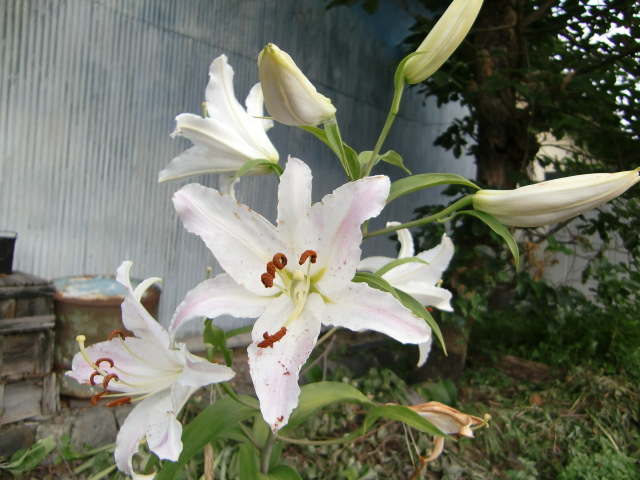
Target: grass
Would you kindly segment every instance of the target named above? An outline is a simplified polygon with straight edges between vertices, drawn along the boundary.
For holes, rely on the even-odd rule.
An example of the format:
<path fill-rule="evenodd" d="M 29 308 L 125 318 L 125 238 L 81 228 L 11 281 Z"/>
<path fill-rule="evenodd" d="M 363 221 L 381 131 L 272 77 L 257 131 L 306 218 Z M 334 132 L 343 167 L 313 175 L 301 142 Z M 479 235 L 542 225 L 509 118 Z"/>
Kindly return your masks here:
<path fill-rule="evenodd" d="M 352 383 L 378 402 L 417 403 L 428 400 L 443 401 L 462 411 L 482 417 L 486 412 L 492 416 L 490 427 L 477 431 L 474 439 L 446 442 L 443 455 L 421 472 L 417 474 L 418 455 L 427 455 L 431 448 L 431 438 L 409 432 L 396 422 L 381 423 L 351 444 L 338 446 L 285 446 L 282 457 L 305 479 L 349 480 L 396 479 L 486 480 L 493 479 L 528 480 L 537 479 L 581 480 L 636 479 L 640 470 L 640 389 L 633 379 L 605 372 L 592 362 L 563 368 L 549 368 L 534 362 L 522 362 L 514 369 L 512 357 L 505 357 L 504 351 L 489 352 L 470 351 L 468 366 L 455 389 L 450 383 L 408 385 L 394 371 L 374 368 L 355 380 L 346 371 L 334 370 L 332 379 Z M 295 432 L 297 437 L 316 438 L 335 437 L 356 427 L 361 418 L 358 406 L 344 405 L 323 411 Z M 59 466 L 39 467 L 17 478 L 61 479 L 66 478 L 86 479 L 109 466 L 103 459 L 95 464 L 95 469 L 76 470 L 87 458 L 73 460 L 73 450 L 65 449 L 68 460 Z M 238 447 L 228 442 L 213 451 L 218 461 L 215 479 L 237 479 L 237 465 L 233 459 Z M 181 476 L 186 479 L 199 479 L 202 474 L 202 455 Z M 106 478 L 123 478 L 116 472 L 111 472 Z M 1 478 L 12 478 L 6 472 Z"/>

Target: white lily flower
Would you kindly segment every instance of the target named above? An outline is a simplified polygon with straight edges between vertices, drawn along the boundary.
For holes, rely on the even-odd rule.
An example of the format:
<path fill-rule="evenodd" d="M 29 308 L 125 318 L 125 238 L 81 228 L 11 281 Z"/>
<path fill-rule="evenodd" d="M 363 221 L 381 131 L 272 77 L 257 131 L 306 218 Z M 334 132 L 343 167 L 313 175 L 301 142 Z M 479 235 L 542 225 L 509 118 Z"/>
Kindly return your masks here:
<path fill-rule="evenodd" d="M 441 243 L 432 249 L 415 254 L 413 239 L 408 229 L 401 229 L 396 232 L 400 243 L 399 259 L 415 257 L 418 261 L 398 265 L 383 274 L 382 278 L 394 287 L 407 293 L 413 297 L 426 307 L 430 306 L 447 311 L 454 311 L 450 303 L 452 296 L 451 292 L 438 286 L 441 280 L 442 274 L 449 264 L 453 256 L 454 248 L 452 241 L 446 234 L 443 235 Z M 380 256 L 376 256 L 362 259 L 357 270 L 375 272 L 396 259 Z M 431 338 L 428 342 L 419 344 L 420 350 L 418 365 L 422 365 L 426 361 L 431 345 Z M 400 225 L 398 222 L 388 222 L 387 227 Z"/>
<path fill-rule="evenodd" d="M 334 116 L 336 111 L 330 99 L 317 92 L 314 86 L 297 66 L 290 56 L 275 45 L 270 43 L 260 53 L 258 59 L 259 75 L 264 94 L 265 105 L 270 115 L 280 123 L 293 126 L 315 126 Z"/>
<path fill-rule="evenodd" d="M 535 227 L 559 222 L 569 219 L 599 206 L 622 194 L 640 180 L 640 169 L 622 172 L 587 174 L 556 179 L 509 190 L 480 190 L 473 195 L 473 205 L 475 209 L 492 215 L 505 225 L 520 227 Z"/>
<path fill-rule="evenodd" d="M 452 54 L 462 42 L 471 28 L 477 17 L 483 2 L 482 0 L 453 0 L 453 1 L 415 52 L 422 52 L 410 58 L 405 64 L 403 70 L 405 81 L 409 84 L 415 84 L 423 81 L 433 75 Z"/>
<path fill-rule="evenodd" d="M 134 337 L 124 337 L 121 331 L 111 339 L 84 348 L 84 335 L 77 336 L 81 351 L 73 357 L 72 370 L 65 373 L 82 384 L 101 385 L 105 390 L 92 398 L 92 403 L 96 404 L 101 399 L 112 399 L 106 406 L 114 406 L 131 402 L 139 402 L 127 417 L 118 434 L 116 441 L 115 458 L 117 467 L 123 472 L 135 478 L 145 478 L 133 471 L 132 458 L 137 451 L 140 441 L 146 436 L 148 446 L 159 458 L 176 461 L 182 449 L 182 426 L 176 417 L 192 393 L 206 385 L 230 380 L 235 373 L 226 366 L 211 363 L 188 352 L 184 344 L 172 344 L 173 338 L 147 311 L 140 302 L 143 292 L 160 278 L 146 279 L 133 290 L 129 278 L 130 262 L 123 262 L 117 272 L 116 280 L 128 289 L 122 305 L 122 324 L 133 333 Z"/>
<path fill-rule="evenodd" d="M 279 158 L 278 153 L 266 134 L 267 130 L 273 126 L 273 121 L 264 118 L 262 90 L 259 83 L 252 88 L 246 100 L 246 111 L 235 98 L 233 83 L 233 69 L 228 65 L 226 55 L 221 55 L 212 62 L 209 72 L 210 79 L 205 92 L 206 117 L 186 113 L 176 116 L 176 128 L 172 136 L 185 136 L 193 142 L 193 146 L 172 160 L 166 168 L 159 173 L 159 182 L 206 173 L 235 173 L 249 161 L 263 159 L 277 164 Z M 265 165 L 251 169 L 250 174 L 266 174 L 271 172 Z"/>
<path fill-rule="evenodd" d="M 290 158 L 280 179 L 277 227 L 248 207 L 215 190 L 194 184 L 185 186 L 174 195 L 174 204 L 187 230 L 200 236 L 226 272 L 202 283 L 187 295 L 185 303 L 189 305 L 174 316 L 170 327 L 177 330 L 190 316 L 203 315 L 212 318 L 226 313 L 238 318 L 257 317 L 248 351 L 250 370 L 264 419 L 275 432 L 287 424 L 291 411 L 297 406 L 300 390 L 298 384 L 299 371 L 316 343 L 322 324 L 343 327 L 356 331 L 366 329 L 378 331 L 404 343 L 427 342 L 432 334 L 428 325 L 399 303 L 392 295 L 352 281 L 360 258 L 361 223 L 381 213 L 389 192 L 390 182 L 387 176 L 369 177 L 343 185 L 318 203 L 311 205 L 311 170 L 299 159 Z"/>

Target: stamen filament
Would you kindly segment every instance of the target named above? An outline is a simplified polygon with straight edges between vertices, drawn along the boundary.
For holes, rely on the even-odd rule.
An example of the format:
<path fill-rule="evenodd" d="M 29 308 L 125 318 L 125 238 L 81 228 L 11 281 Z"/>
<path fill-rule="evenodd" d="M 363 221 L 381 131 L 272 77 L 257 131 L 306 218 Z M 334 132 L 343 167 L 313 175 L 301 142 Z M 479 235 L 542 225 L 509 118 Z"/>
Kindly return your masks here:
<path fill-rule="evenodd" d="M 99 368 L 96 364 L 92 362 L 88 355 L 84 344 L 86 340 L 86 336 L 82 335 L 77 335 L 76 340 L 79 346 L 81 354 L 89 366 L 90 366 L 102 376 L 106 376 L 107 372 Z M 103 358 L 99 360 L 104 360 Z"/>

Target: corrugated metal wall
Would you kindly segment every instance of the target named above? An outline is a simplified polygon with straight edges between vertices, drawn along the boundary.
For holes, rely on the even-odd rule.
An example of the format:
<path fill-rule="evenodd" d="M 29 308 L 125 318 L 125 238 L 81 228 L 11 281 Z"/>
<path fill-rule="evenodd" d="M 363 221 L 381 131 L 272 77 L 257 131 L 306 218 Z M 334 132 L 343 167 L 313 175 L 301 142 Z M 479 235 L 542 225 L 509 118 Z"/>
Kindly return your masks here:
<path fill-rule="evenodd" d="M 122 260 L 133 259 L 136 277 L 161 276 L 165 279 L 160 310 L 164 323 L 187 291 L 198 283 L 213 260 L 198 238 L 186 233 L 172 208 L 170 195 L 187 181 L 157 185 L 157 172 L 191 143 L 183 139 L 169 139 L 177 113 L 200 113 L 211 59 L 225 52 L 236 72 L 236 94 L 242 103 L 250 87 L 257 81 L 256 54 L 269 41 L 289 52 L 322 93 L 333 99 L 345 140 L 358 150 L 371 149 L 385 118 L 395 64 L 401 56 L 397 47 L 411 21 L 402 10 L 384 2 L 381 11 L 372 18 L 357 9 L 340 8 L 325 12 L 323 0 L 1 0 L 0 9 L 0 228 L 18 231 L 14 268 L 48 278 L 77 274 L 113 273 Z M 435 135 L 447 124 L 451 114 L 423 104 L 421 95 L 407 93 L 400 117 L 386 146 L 402 152 L 414 172 L 453 171 L 472 177 L 474 169 L 470 162 L 456 161 L 431 145 Z M 338 164 L 319 142 L 304 132 L 277 124 L 270 134 L 284 161 L 288 154 L 304 159 L 314 169 L 314 193 L 316 200 L 344 181 Z M 238 198 L 269 217 L 274 218 L 276 178 L 244 178 L 237 191 Z M 435 198 L 431 192 L 396 203 L 386 219 L 410 219 L 413 208 Z M 394 245 L 386 239 L 376 239 L 365 251 L 394 253 Z M 214 175 L 194 179 L 216 187 Z"/>

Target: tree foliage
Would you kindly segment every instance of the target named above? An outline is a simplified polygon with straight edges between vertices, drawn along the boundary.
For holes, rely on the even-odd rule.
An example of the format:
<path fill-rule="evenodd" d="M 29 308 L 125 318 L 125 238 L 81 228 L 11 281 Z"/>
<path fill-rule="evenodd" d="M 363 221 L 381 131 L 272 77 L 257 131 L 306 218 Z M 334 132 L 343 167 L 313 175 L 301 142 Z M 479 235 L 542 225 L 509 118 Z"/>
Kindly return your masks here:
<path fill-rule="evenodd" d="M 486 0 L 469 36 L 439 71 L 420 86 L 426 95 L 435 96 L 439 104 L 459 102 L 468 107 L 468 113 L 455 121 L 435 142 L 457 154 L 470 153 L 475 157 L 478 167 L 478 182 L 502 188 L 511 188 L 527 172 L 536 159 L 544 161 L 545 150 L 540 150 L 541 144 L 558 143 L 571 154 L 585 160 L 598 159 L 598 164 L 614 170 L 631 169 L 640 147 L 639 124 L 640 103 L 637 81 L 640 71 L 640 3 L 622 0 Z M 408 52 L 415 50 L 450 2 L 446 0 L 416 0 L 408 5 L 415 22 L 405 42 Z M 377 1 L 361 0 L 366 10 L 371 11 L 377 7 Z M 356 0 L 331 0 L 330 5 L 356 4 Z"/>

